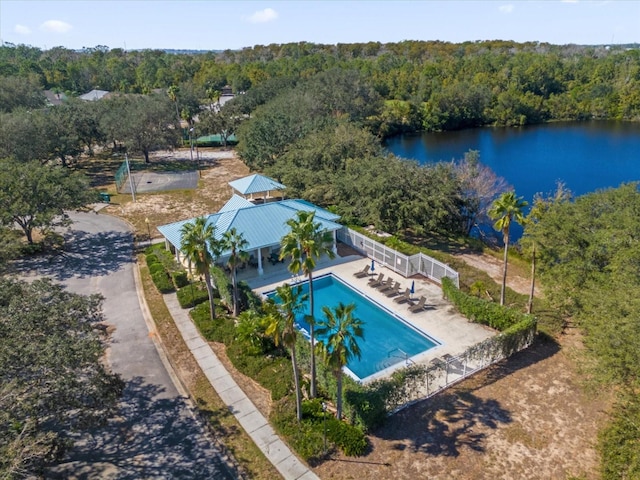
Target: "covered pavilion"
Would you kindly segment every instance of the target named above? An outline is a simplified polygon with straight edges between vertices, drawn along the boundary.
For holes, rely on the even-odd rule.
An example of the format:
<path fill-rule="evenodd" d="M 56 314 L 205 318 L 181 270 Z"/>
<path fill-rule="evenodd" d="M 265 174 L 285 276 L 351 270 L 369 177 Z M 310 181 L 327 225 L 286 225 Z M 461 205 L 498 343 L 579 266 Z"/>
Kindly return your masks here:
<path fill-rule="evenodd" d="M 337 222 L 339 216 L 306 201 L 298 199 L 289 199 L 265 203 L 255 204 L 235 193 L 218 212 L 207 216 L 207 223 L 213 225 L 216 239 L 221 239 L 225 232 L 235 228 L 237 232 L 242 234 L 248 244 L 246 250 L 252 257 L 259 275 L 263 275 L 264 271 L 263 263 L 265 255 L 279 254 L 281 238 L 290 232 L 290 228 L 286 222 L 297 217 L 299 211 L 315 212 L 315 221 L 319 223 L 321 228 L 333 234 L 333 251 L 337 254 L 337 239 L 336 234 L 343 226 Z M 187 223 L 194 222 L 193 218 L 156 227 L 164 237 L 168 249 L 172 245 L 175 249 L 176 259 L 182 263 L 184 255 L 181 251 L 181 229 Z M 251 181 L 241 182 L 253 176 L 230 183 L 236 183 L 240 185 L 250 185 Z M 220 258 L 224 258 L 230 256 L 230 250 L 221 253 Z"/>
<path fill-rule="evenodd" d="M 271 192 L 276 191 L 280 191 L 282 192 L 287 188 L 282 184 L 269 177 L 259 174 L 255 174 L 230 182 L 229 183 L 233 190 L 244 197 L 246 199 L 254 201 L 262 199 L 264 204 L 271 198 Z M 284 199 L 284 193 L 282 193 L 282 199 Z"/>

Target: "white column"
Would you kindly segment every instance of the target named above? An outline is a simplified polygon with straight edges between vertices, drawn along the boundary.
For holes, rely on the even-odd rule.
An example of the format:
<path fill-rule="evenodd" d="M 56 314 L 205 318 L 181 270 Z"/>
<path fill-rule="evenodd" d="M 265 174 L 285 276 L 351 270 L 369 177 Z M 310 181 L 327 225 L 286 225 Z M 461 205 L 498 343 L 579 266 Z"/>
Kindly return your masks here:
<path fill-rule="evenodd" d="M 333 236 L 333 247 L 332 249 L 334 254 L 337 255 L 337 231 L 335 230 L 332 232 Z"/>
<path fill-rule="evenodd" d="M 261 276 L 263 275 L 264 271 L 262 265 L 262 259 L 261 252 L 261 248 L 258 248 L 257 252 L 258 268 L 258 275 Z"/>

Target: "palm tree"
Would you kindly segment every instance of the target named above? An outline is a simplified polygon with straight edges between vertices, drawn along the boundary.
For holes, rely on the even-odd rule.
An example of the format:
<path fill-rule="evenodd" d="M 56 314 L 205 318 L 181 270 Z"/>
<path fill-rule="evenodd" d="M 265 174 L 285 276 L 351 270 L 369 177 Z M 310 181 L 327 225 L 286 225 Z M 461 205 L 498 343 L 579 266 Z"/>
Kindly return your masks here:
<path fill-rule="evenodd" d="M 207 97 L 211 102 L 210 107 L 211 111 L 214 111 L 214 106 L 218 104 L 221 95 L 220 91 L 212 87 L 208 87 L 210 88 L 207 88 L 205 94 L 206 92 Z"/>
<path fill-rule="evenodd" d="M 178 106 L 178 95 L 180 88 L 176 85 L 172 85 L 167 89 L 167 93 L 171 101 L 175 104 L 176 114 L 177 120 L 179 125 L 181 119 Z"/>
<path fill-rule="evenodd" d="M 535 291 L 536 261 L 536 255 L 538 246 L 538 242 L 535 234 L 536 226 L 553 205 L 569 201 L 571 198 L 571 193 L 562 182 L 558 182 L 556 186 L 556 190 L 553 195 L 545 198 L 540 194 L 536 194 L 531 208 L 529 213 L 526 217 L 524 223 L 525 230 L 522 242 L 530 244 L 531 258 L 531 281 L 529 298 L 527 304 L 527 313 L 532 313 L 534 295 Z"/>
<path fill-rule="evenodd" d="M 190 265 L 194 266 L 197 273 L 204 276 L 211 309 L 211 320 L 215 320 L 215 308 L 210 270 L 220 253 L 220 243 L 215 237 L 215 228 L 213 224 L 207 222 L 207 217 L 198 217 L 192 222 L 185 223 L 181 230 L 181 250 L 185 255 Z"/>
<path fill-rule="evenodd" d="M 512 221 L 523 223 L 524 219 L 523 209 L 529 204 L 521 198 L 516 196 L 514 191 L 504 193 L 494 201 L 488 213 L 491 219 L 495 220 L 494 227 L 497 231 L 502 231 L 504 246 L 503 274 L 500 301 L 500 305 L 504 305 L 507 273 L 509 238 L 509 232 Z"/>
<path fill-rule="evenodd" d="M 319 320 L 317 335 L 324 339 L 318 342 L 318 349 L 328 367 L 336 377 L 337 387 L 337 397 L 336 402 L 337 418 L 341 420 L 342 412 L 342 370 L 353 357 L 360 358 L 361 353 L 358 344 L 358 339 L 363 339 L 363 322 L 352 315 L 356 304 L 344 305 L 341 301 L 338 306 L 333 310 L 326 306 L 323 307 L 324 319 Z"/>
<path fill-rule="evenodd" d="M 233 314 L 235 318 L 238 314 L 238 296 L 237 273 L 237 267 L 248 260 L 249 256 L 245 250 L 248 245 L 248 241 L 244 237 L 242 233 L 238 233 L 235 227 L 223 233 L 222 244 L 224 250 L 229 250 L 231 251 L 227 265 L 231 270 L 232 275 L 233 297 Z"/>
<path fill-rule="evenodd" d="M 310 395 L 312 399 L 316 396 L 316 367 L 315 363 L 314 312 L 313 271 L 316 266 L 316 259 L 325 253 L 331 258 L 335 258 L 330 246 L 333 240 L 332 235 L 326 230 L 321 230 L 320 222 L 314 222 L 315 211 L 297 211 L 297 218 L 289 219 L 286 223 L 292 230 L 281 239 L 281 245 L 280 260 L 290 256 L 291 260 L 288 268 L 291 273 L 296 274 L 301 271 L 308 277 L 309 291 L 309 314 L 307 318 L 310 328 L 311 352 L 311 376 Z"/>
<path fill-rule="evenodd" d="M 269 324 L 265 333 L 273 338 L 277 346 L 281 343 L 291 350 L 291 355 L 296 395 L 297 418 L 299 422 L 302 418 L 301 392 L 297 362 L 296 348 L 296 344 L 299 332 L 295 324 L 296 315 L 303 307 L 303 303 L 306 299 L 306 295 L 301 295 L 301 287 L 292 288 L 289 284 L 284 284 L 276 289 L 276 293 L 281 303 L 277 306 L 272 302 L 267 304 L 268 318 Z"/>

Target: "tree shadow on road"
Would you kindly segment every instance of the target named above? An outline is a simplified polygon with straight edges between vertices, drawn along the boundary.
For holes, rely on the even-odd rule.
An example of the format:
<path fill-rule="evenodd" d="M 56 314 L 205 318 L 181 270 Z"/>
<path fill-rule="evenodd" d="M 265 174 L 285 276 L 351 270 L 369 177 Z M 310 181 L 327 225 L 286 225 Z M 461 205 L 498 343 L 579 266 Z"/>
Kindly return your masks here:
<path fill-rule="evenodd" d="M 123 479 L 158 478 L 190 478 L 213 479 L 237 478 L 238 474 L 221 447 L 204 435 L 201 425 L 195 421 L 182 397 L 169 397 L 161 386 L 145 383 L 138 377 L 127 382 L 117 417 L 109 420 L 108 425 L 91 433 L 79 434 L 74 437 L 75 444 L 62 463 L 50 469 L 46 478 L 65 478 L 88 479 L 105 477 Z"/>
<path fill-rule="evenodd" d="M 66 280 L 72 277 L 78 277 L 82 278 L 103 276 L 118 270 L 125 264 L 133 262 L 132 235 L 127 232 L 109 231 L 97 233 L 91 233 L 75 230 L 70 230 L 65 235 L 65 247 L 58 252 L 22 258 L 13 263 L 13 268 L 19 272 L 34 272 L 41 276 L 48 276 L 60 281 Z"/>

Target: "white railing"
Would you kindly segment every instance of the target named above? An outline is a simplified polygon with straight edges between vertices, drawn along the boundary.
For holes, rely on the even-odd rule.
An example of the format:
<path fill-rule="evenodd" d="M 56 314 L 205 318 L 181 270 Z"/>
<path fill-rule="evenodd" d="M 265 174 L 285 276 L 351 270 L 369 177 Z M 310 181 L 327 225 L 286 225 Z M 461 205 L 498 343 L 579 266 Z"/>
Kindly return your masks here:
<path fill-rule="evenodd" d="M 455 285 L 459 287 L 459 273 L 447 265 L 433 258 L 421 253 L 409 256 L 403 254 L 347 227 L 344 227 L 337 232 L 338 240 L 355 249 L 382 265 L 407 278 L 417 274 L 420 274 L 440 284 L 443 277 L 449 277 L 454 281 Z"/>
<path fill-rule="evenodd" d="M 455 356 L 447 355 L 434 359 L 427 365 L 412 365 L 407 367 L 413 373 L 405 376 L 403 383 L 397 386 L 395 394 L 387 399 L 387 411 L 392 415 L 415 403 L 431 397 L 453 385 L 498 362 L 503 360 L 513 353 L 526 349 L 533 343 L 535 336 L 535 328 L 533 328 L 514 345 L 513 351 L 509 353 L 499 347 L 500 343 L 497 337 L 492 337 L 480 343 L 470 347 L 460 355 Z"/>

